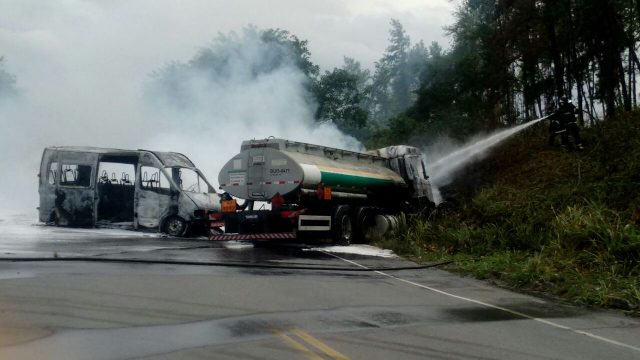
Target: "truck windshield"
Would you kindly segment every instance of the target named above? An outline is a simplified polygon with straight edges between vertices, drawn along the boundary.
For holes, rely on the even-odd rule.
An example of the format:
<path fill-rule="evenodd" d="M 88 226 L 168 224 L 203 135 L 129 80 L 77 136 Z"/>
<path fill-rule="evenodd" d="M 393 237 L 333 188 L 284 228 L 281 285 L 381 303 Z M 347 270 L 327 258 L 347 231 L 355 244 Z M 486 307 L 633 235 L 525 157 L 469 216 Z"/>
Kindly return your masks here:
<path fill-rule="evenodd" d="M 172 176 L 181 189 L 188 192 L 200 193 L 204 193 L 209 192 L 209 186 L 205 181 L 197 172 L 189 168 L 175 167 L 171 168 Z"/>

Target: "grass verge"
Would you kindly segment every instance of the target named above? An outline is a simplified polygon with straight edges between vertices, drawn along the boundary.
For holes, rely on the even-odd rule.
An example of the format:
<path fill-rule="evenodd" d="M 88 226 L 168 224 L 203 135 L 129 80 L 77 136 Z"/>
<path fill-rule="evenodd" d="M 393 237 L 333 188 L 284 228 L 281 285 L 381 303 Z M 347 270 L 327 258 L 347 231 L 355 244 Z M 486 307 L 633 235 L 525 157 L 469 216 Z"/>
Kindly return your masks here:
<path fill-rule="evenodd" d="M 491 279 L 509 287 L 551 295 L 573 303 L 623 309 L 631 314 L 640 315 L 640 113 L 636 112 L 583 131 L 588 148 L 582 152 L 566 152 L 545 145 L 544 128 L 535 129 L 504 144 L 485 160 L 466 170 L 445 192 L 458 195 L 429 215 L 417 215 L 401 218 L 399 227 L 394 235 L 377 243 L 418 261 L 455 260 L 448 269 L 482 279 Z M 468 184 L 483 184 L 469 189 Z"/>

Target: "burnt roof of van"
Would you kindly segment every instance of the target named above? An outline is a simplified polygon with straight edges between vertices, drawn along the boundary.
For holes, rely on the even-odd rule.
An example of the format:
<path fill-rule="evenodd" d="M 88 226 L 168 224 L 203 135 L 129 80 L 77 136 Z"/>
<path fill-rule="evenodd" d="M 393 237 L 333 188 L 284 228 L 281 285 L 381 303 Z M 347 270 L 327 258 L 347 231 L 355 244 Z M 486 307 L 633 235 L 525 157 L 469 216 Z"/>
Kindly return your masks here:
<path fill-rule="evenodd" d="M 86 152 L 102 154 L 125 155 L 136 155 L 142 152 L 146 152 L 154 154 L 161 162 L 163 164 L 168 167 L 190 167 L 195 168 L 195 166 L 191 160 L 185 155 L 177 152 L 163 152 L 140 149 L 135 150 L 127 149 L 106 148 L 78 146 L 52 146 L 45 149 L 48 149 L 62 151 Z"/>

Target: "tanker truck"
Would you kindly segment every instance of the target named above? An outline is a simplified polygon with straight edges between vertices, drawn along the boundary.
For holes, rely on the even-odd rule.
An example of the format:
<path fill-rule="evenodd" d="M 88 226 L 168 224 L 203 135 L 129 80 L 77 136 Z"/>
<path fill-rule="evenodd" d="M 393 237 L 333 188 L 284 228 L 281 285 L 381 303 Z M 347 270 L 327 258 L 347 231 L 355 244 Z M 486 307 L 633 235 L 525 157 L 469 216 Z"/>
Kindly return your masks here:
<path fill-rule="evenodd" d="M 377 226 L 388 226 L 394 215 L 417 210 L 433 204 L 433 196 L 422 156 L 417 148 L 403 145 L 387 147 L 363 153 L 275 138 L 243 141 L 239 154 L 232 157 L 221 169 L 218 180 L 223 193 L 221 203 L 222 212 L 210 214 L 212 230 L 210 240 L 254 240 L 293 239 L 306 240 L 320 238 L 329 238 L 335 243 L 343 245 L 363 241 L 368 231 Z"/>

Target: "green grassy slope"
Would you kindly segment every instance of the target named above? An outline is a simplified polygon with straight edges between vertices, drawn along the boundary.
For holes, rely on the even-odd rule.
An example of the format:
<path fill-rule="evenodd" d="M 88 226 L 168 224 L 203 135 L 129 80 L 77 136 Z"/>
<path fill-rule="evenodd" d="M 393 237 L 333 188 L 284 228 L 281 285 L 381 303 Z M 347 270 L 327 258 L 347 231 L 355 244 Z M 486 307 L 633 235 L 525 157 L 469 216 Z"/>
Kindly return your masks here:
<path fill-rule="evenodd" d="M 495 280 L 505 285 L 549 294 L 576 303 L 621 308 L 639 314 L 640 303 L 640 111 L 582 131 L 586 147 L 582 152 L 565 151 L 546 145 L 546 125 L 540 125 L 502 144 L 488 158 L 459 174 L 456 181 L 443 190 L 449 200 L 433 213 L 407 217 L 395 236 L 381 245 L 389 246 L 397 252 L 420 260 L 455 259 L 452 270 Z"/>

